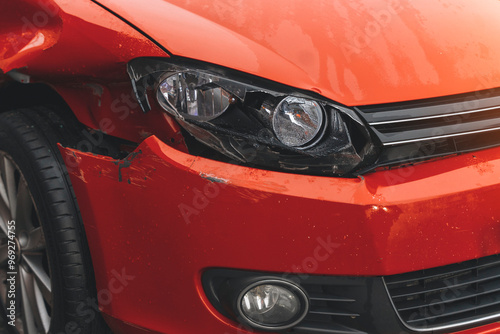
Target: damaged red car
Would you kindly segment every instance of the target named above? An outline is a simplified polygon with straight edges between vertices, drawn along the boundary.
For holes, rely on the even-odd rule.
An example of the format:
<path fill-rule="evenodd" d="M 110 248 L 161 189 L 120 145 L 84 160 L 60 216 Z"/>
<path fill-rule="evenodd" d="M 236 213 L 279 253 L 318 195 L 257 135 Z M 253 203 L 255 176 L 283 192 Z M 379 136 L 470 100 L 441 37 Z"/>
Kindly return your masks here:
<path fill-rule="evenodd" d="M 244 1 L 216 0 L 1 0 L 0 11 L 0 299 L 5 327 L 13 333 L 110 333 L 219 334 L 270 333 L 344 334 L 353 333 L 500 333 L 500 20 L 500 1 L 357 0 L 349 1 L 254 0 Z"/>

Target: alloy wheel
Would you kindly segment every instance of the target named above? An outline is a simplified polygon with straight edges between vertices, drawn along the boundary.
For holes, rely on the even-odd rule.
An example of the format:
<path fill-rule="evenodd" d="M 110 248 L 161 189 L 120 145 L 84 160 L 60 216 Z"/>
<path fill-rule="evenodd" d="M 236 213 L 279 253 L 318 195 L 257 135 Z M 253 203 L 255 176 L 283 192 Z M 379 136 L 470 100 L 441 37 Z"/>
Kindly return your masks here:
<path fill-rule="evenodd" d="M 48 333 L 50 325 L 53 299 L 50 270 L 45 240 L 37 209 L 27 183 L 22 173 L 9 155 L 0 151 L 0 291 L 0 299 L 7 314 L 7 321 L 14 325 L 19 334 Z"/>

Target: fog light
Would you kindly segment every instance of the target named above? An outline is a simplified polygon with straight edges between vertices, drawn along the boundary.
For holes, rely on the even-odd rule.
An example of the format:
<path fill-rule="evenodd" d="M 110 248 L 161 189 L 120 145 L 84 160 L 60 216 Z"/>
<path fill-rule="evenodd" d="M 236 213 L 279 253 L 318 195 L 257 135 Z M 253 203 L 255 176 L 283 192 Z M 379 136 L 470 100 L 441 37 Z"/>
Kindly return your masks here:
<path fill-rule="evenodd" d="M 291 147 L 304 148 L 308 147 L 317 142 L 321 137 L 321 133 L 324 128 L 324 114 L 322 106 L 316 101 L 307 99 L 289 96 L 283 99 L 276 108 L 273 117 L 273 129 L 278 139 L 284 144 Z"/>
<path fill-rule="evenodd" d="M 291 328 L 303 319 L 307 313 L 308 307 L 308 301 L 307 297 L 301 288 L 287 281 L 275 280 L 257 281 L 247 287 L 239 296 L 237 300 L 238 313 L 252 326 L 260 329 L 271 330 L 279 330 Z"/>

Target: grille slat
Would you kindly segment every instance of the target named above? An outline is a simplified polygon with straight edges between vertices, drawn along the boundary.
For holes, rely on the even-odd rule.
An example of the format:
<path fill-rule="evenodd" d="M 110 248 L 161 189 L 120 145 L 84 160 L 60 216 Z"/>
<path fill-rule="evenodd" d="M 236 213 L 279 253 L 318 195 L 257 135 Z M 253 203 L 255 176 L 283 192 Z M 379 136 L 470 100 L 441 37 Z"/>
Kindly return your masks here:
<path fill-rule="evenodd" d="M 445 328 L 459 326 L 465 323 L 480 321 L 487 318 L 500 318 L 500 254 L 484 258 L 447 266 L 398 275 L 389 276 L 384 278 L 386 286 L 395 308 L 402 320 L 411 328 L 432 330 L 436 328 Z"/>
<path fill-rule="evenodd" d="M 465 112 L 469 112 L 475 110 L 481 110 L 491 108 L 496 106 L 500 106 L 500 88 L 498 89 L 435 98 L 377 105 L 362 106 L 355 108 L 365 114 L 368 123 L 391 121 L 398 119 L 406 119 L 426 117 Z"/>
<path fill-rule="evenodd" d="M 336 310 L 332 308 L 322 307 L 312 307 L 309 311 L 310 314 L 330 315 L 334 316 L 347 317 L 356 317 L 360 316 L 359 314 L 355 313 L 347 312 L 339 310 Z"/>
<path fill-rule="evenodd" d="M 294 328 L 294 331 L 306 333 L 317 334 L 367 334 L 366 332 L 355 330 L 338 324 L 334 325 L 329 325 L 319 324 L 312 322 L 306 322 L 308 321 L 302 323 L 298 326 Z"/>
<path fill-rule="evenodd" d="M 465 313 L 473 311 L 492 306 L 496 306 L 500 304 L 500 300 L 497 300 L 498 296 L 492 297 L 490 301 L 484 301 L 475 306 L 475 304 L 467 306 L 461 305 L 456 305 L 447 308 L 447 312 L 443 312 L 442 314 L 436 315 L 432 315 L 424 317 L 419 318 L 411 319 L 406 322 L 411 323 L 416 323 L 424 321 L 428 322 L 432 320 L 433 321 L 437 319 Z"/>
<path fill-rule="evenodd" d="M 499 107 L 493 107 L 455 112 L 434 115 L 420 116 L 423 114 L 417 110 L 412 110 L 410 117 L 391 119 L 392 120 L 378 121 L 370 122 L 369 125 L 374 126 L 388 125 L 409 123 L 426 122 L 426 124 L 432 124 L 441 120 L 447 121 L 449 118 L 454 119 L 458 119 L 457 116 L 461 116 L 468 115 L 467 117 L 473 117 L 477 114 L 482 114 L 494 112 L 498 112 Z"/>
<path fill-rule="evenodd" d="M 302 288 L 306 291 L 309 298 L 310 304 L 308 313 L 303 321 L 297 326 L 293 328 L 293 332 L 317 334 L 326 333 L 337 334 L 346 333 L 363 333 L 359 326 L 363 326 L 363 318 L 367 316 L 361 313 L 365 308 L 367 287 L 362 278 L 335 277 L 335 278 L 323 276 L 311 277 L 301 284 Z M 383 284 L 380 278 L 380 286 L 383 290 Z"/>
<path fill-rule="evenodd" d="M 317 293 L 313 293 L 309 294 L 309 300 L 321 301 L 340 302 L 355 302 L 355 300 L 353 299 L 340 297 L 332 295 L 323 294 Z"/>
<path fill-rule="evenodd" d="M 475 291 L 462 291 L 460 297 L 445 299 L 433 302 L 427 302 L 423 300 L 414 300 L 401 302 L 399 310 L 400 312 L 405 311 L 414 311 L 426 306 L 432 307 L 437 306 L 444 304 L 451 303 L 462 300 L 476 297 L 488 294 L 500 292 L 500 287 L 497 281 L 493 281 L 489 283 L 494 287 L 485 291 L 477 293 L 477 288 L 475 288 Z M 485 288 L 484 284 L 482 287 Z"/>
<path fill-rule="evenodd" d="M 369 125 L 382 144 L 382 150 L 375 167 L 380 166 L 387 166 L 409 162 L 420 161 L 436 157 L 455 154 L 493 147 L 500 145 L 500 89 L 485 91 L 446 97 L 381 105 L 361 106 L 354 108 Z"/>
<path fill-rule="evenodd" d="M 415 285 L 411 287 L 404 287 L 398 288 L 393 290 L 393 298 L 397 298 L 406 297 L 419 294 L 440 291 L 444 289 L 456 289 L 464 286 L 482 282 L 495 279 L 500 279 L 500 267 L 481 274 L 480 276 L 477 276 L 472 272 L 466 275 L 466 279 L 460 276 L 453 277 L 454 281 L 452 282 L 448 279 L 435 281 L 425 286 L 419 286 Z"/>
<path fill-rule="evenodd" d="M 486 268 L 489 266 L 493 266 L 500 265 L 500 256 L 499 259 L 496 261 L 491 260 L 487 263 L 481 259 L 476 260 L 476 264 L 472 265 L 468 262 L 449 265 L 448 266 L 435 268 L 430 271 L 426 270 L 415 272 L 406 273 L 397 275 L 397 277 L 392 276 L 390 283 L 389 282 L 386 284 L 398 284 L 410 282 L 417 280 L 430 279 L 444 275 L 450 272 L 458 273 L 476 269 L 481 268 Z"/>
<path fill-rule="evenodd" d="M 408 129 L 404 130 L 400 129 L 391 129 L 394 131 L 382 133 L 375 127 L 375 131 L 380 139 L 382 140 L 384 146 L 388 146 L 399 145 L 408 143 L 457 137 L 475 135 L 475 134 L 486 133 L 500 130 L 500 119 L 491 119 L 487 120 L 457 125 L 445 125 L 443 124 L 428 128 L 420 129 Z"/>

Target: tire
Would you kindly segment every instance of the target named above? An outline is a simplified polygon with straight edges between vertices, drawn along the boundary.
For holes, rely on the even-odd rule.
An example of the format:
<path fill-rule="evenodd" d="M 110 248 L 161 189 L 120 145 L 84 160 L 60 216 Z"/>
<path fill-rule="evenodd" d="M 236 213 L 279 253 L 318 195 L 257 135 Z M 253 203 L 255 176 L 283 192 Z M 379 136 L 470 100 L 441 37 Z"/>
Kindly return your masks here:
<path fill-rule="evenodd" d="M 28 334 L 37 333 L 109 333 L 100 315 L 80 314 L 80 310 L 96 297 L 92 264 L 80 215 L 68 175 L 56 144 L 71 145 L 76 143 L 78 130 L 62 120 L 55 112 L 45 107 L 10 111 L 0 114 L 0 204 L 0 298 L 9 328 L 14 333 Z M 15 312 L 6 308 L 14 302 Z M 16 320 L 12 321 L 14 313 Z"/>

